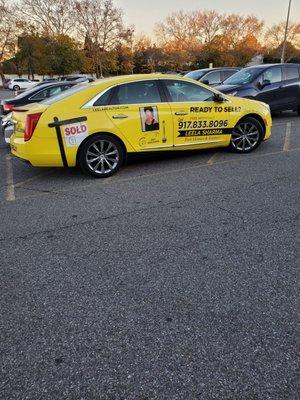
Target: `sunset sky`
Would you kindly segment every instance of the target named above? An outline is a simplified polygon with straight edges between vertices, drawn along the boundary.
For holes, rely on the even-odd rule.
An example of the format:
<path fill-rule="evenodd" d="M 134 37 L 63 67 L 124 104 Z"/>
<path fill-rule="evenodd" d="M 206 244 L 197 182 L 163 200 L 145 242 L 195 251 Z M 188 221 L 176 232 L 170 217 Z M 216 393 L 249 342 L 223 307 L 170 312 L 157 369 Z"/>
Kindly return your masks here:
<path fill-rule="evenodd" d="M 265 20 L 266 24 L 269 25 L 284 20 L 287 12 L 288 0 L 237 0 L 171 0 L 115 0 L 114 3 L 123 9 L 126 23 L 135 25 L 137 33 L 144 33 L 153 37 L 153 29 L 156 22 L 161 21 L 168 15 L 174 11 L 183 10 L 188 11 L 196 9 L 214 9 L 220 12 L 228 13 L 253 14 L 258 17 Z M 291 16 L 291 20 L 295 22 L 300 22 L 300 0 L 292 0 Z"/>

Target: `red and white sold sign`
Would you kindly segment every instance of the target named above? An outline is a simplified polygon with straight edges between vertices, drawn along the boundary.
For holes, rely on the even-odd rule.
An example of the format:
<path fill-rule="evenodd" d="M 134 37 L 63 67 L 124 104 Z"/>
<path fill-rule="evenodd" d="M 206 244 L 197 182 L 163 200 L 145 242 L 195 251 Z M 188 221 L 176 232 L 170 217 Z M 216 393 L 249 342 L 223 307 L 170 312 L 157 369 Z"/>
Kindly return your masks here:
<path fill-rule="evenodd" d="M 78 146 L 79 146 L 82 141 L 88 136 L 88 127 L 86 123 L 75 123 L 73 124 L 64 126 L 63 128 L 63 132 L 66 144 L 67 147 Z"/>

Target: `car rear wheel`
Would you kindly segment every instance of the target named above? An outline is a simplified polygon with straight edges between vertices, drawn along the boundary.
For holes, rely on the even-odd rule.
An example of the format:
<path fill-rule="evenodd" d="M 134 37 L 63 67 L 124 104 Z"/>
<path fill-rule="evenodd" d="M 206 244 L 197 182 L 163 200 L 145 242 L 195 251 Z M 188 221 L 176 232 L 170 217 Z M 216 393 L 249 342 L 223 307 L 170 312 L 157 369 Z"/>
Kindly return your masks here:
<path fill-rule="evenodd" d="M 14 87 L 13 85 L 13 90 L 16 91 L 20 90 L 20 86 L 16 85 Z"/>
<path fill-rule="evenodd" d="M 250 117 L 246 117 L 238 122 L 234 128 L 231 137 L 230 148 L 234 151 L 240 153 L 248 153 L 252 151 L 258 147 L 263 138 L 264 130 L 261 124 L 257 119 Z"/>
<path fill-rule="evenodd" d="M 95 135 L 85 142 L 80 150 L 79 159 L 79 163 L 83 171 L 97 178 L 106 178 L 116 173 L 123 163 L 124 159 L 124 152 L 121 145 L 117 139 L 109 135 L 103 134 Z"/>

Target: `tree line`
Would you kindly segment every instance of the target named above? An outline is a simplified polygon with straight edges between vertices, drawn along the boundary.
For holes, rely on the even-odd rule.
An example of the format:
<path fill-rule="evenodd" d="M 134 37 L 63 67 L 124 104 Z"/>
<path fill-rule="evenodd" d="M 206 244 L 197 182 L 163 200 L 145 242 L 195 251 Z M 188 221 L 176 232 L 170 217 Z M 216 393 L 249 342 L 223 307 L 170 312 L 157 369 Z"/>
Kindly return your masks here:
<path fill-rule="evenodd" d="M 216 66 L 244 66 L 257 54 L 263 55 L 266 62 L 278 62 L 280 58 L 285 26 L 284 22 L 267 27 L 263 21 L 254 16 L 243 16 L 236 14 L 223 14 L 213 10 L 204 11 L 198 10 L 187 12 L 181 11 L 170 14 L 165 20 L 156 24 L 155 31 L 155 40 L 135 34 L 134 27 L 124 24 L 123 11 L 114 5 L 113 0 L 19 0 L 12 4 L 4 0 L 0 0 L 0 74 L 2 78 L 5 73 L 22 75 L 26 74 L 33 79 L 35 74 L 48 75 L 65 75 L 76 71 L 101 76 L 131 73 L 179 71 L 205 67 L 212 63 Z M 287 39 L 286 61 L 300 62 L 300 23 L 290 23 Z"/>

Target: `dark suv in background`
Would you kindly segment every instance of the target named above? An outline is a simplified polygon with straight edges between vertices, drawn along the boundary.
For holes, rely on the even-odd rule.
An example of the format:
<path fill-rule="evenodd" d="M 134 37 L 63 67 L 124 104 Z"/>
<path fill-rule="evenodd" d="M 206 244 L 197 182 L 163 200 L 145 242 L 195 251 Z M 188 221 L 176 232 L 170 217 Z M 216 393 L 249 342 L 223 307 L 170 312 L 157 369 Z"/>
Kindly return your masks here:
<path fill-rule="evenodd" d="M 219 68 L 210 68 L 200 69 L 192 71 L 187 72 L 187 73 L 183 75 L 188 78 L 196 80 L 208 85 L 213 86 L 219 85 L 225 80 L 240 70 L 240 68 L 236 67 L 221 67 Z"/>
<path fill-rule="evenodd" d="M 216 89 L 226 94 L 258 100 L 269 104 L 271 111 L 295 110 L 300 116 L 300 64 L 263 64 L 243 69 L 224 81 L 222 85 L 216 87 Z"/>

